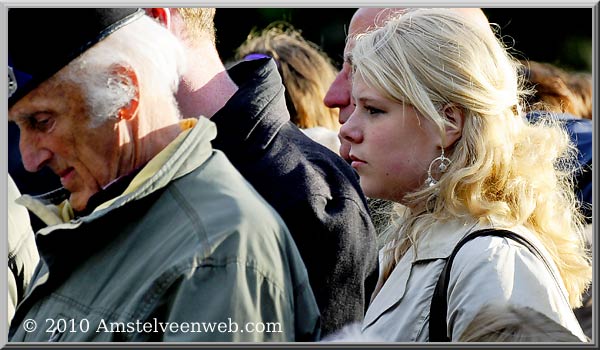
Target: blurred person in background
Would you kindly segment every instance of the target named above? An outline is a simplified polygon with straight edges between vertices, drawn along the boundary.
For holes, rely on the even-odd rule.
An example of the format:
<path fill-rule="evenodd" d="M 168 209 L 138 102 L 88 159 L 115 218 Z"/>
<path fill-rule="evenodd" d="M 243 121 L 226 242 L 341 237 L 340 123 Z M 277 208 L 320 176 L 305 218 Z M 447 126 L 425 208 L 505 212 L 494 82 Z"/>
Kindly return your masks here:
<path fill-rule="evenodd" d="M 494 342 L 498 343 L 507 342 L 536 342 L 541 343 L 572 342 L 581 342 L 581 340 L 566 328 L 544 314 L 528 307 L 520 307 L 492 304 L 484 305 L 465 329 L 458 342 Z"/>
<path fill-rule="evenodd" d="M 536 91 L 534 94 L 530 95 L 527 101 L 528 109 L 549 111 L 555 113 L 563 113 L 587 119 L 592 119 L 593 109 L 593 87 L 592 74 L 585 72 L 574 72 L 568 71 L 550 63 L 527 60 L 521 60 L 524 70 L 524 74 L 528 86 Z"/>
<path fill-rule="evenodd" d="M 509 306 L 527 306 L 546 315 L 573 333 L 582 341 L 586 339 L 571 308 L 580 306 L 583 293 L 591 281 L 590 259 L 582 237 L 584 219 L 579 211 L 570 179 L 577 163 L 568 134 L 557 124 L 530 125 L 523 117 L 517 62 L 510 56 L 491 30 L 459 12 L 446 9 L 415 9 L 389 20 L 382 28 L 358 36 L 350 55 L 352 60 L 352 100 L 357 106 L 339 131 L 349 145 L 348 155 L 360 176 L 361 185 L 367 197 L 391 200 L 408 207 L 398 227 L 392 227 L 383 251 L 380 280 L 363 322 L 363 332 L 385 337 L 386 341 L 429 341 L 430 308 L 434 287 L 447 258 L 462 238 L 486 230 L 508 230 L 540 251 L 540 258 L 515 240 L 491 236 L 474 238 L 458 252 L 448 281 L 447 326 L 442 330 L 449 341 L 457 341 L 482 306 L 493 301 Z"/>
<path fill-rule="evenodd" d="M 343 159 L 305 135 L 291 122 L 284 95 L 284 88 L 274 59 L 265 58 L 241 62 L 226 71 L 215 45 L 214 8 L 151 8 L 146 11 L 169 28 L 184 44 L 190 65 L 183 76 L 177 95 L 177 100 L 184 116 L 191 117 L 206 117 L 216 124 L 217 134 L 212 144 L 215 148 L 224 152 L 238 170 L 282 217 L 294 238 L 306 267 L 322 318 L 322 333 L 327 334 L 350 322 L 361 320 L 378 276 L 376 235 L 356 173 Z"/>
<path fill-rule="evenodd" d="M 549 63 L 522 60 L 525 85 L 531 92 L 527 96 L 524 106 L 527 119 L 534 123 L 542 122 L 549 118 L 559 120 L 569 133 L 578 150 L 578 160 L 580 168 L 575 177 L 575 189 L 581 204 L 581 210 L 590 225 L 592 221 L 592 133 L 593 129 L 592 118 L 592 103 L 593 95 L 591 74 L 580 72 L 569 72 Z"/>
<path fill-rule="evenodd" d="M 287 22 L 278 21 L 271 24 L 261 31 L 254 31 L 249 34 L 245 42 L 236 49 L 235 59 L 239 61 L 253 59 L 266 56 L 271 57 L 275 60 L 286 90 L 285 96 L 291 120 L 296 125 L 309 137 L 338 153 L 340 145 L 338 137 L 339 126 L 338 117 L 338 109 L 325 106 L 322 102 L 328 88 L 336 77 L 337 70 L 325 52 L 316 44 L 305 39 L 300 32 Z"/>
<path fill-rule="evenodd" d="M 583 72 L 570 72 L 548 63 L 521 60 L 523 73 L 526 87 L 532 92 L 527 97 L 525 105 L 526 117 L 531 123 L 543 123 L 548 119 L 558 120 L 567 131 L 577 148 L 577 154 L 579 166 L 574 176 L 575 192 L 580 204 L 580 210 L 584 216 L 587 223 L 585 233 L 587 244 L 591 251 L 593 242 L 592 219 L 593 194 L 592 189 L 593 159 L 593 140 L 592 105 L 593 95 L 591 74 Z M 592 314 L 593 302 L 592 285 L 585 293 L 583 299 L 583 306 L 578 308 L 574 311 L 586 335 L 592 338 Z"/>
<path fill-rule="evenodd" d="M 18 306 L 8 335 L 11 342 L 154 341 L 200 342 L 205 341 L 314 341 L 319 337 L 319 313 L 302 259 L 282 219 L 237 171 L 222 152 L 213 149 L 210 143 L 217 133 L 214 124 L 205 118 L 182 119 L 174 96 L 187 60 L 179 40 L 139 9 L 121 8 L 11 8 L 8 13 L 9 53 L 15 68 L 31 74 L 32 78 L 9 97 L 9 120 L 18 124 L 21 134 L 21 153 L 26 169 L 33 172 L 47 165 L 59 176 L 64 189 L 45 198 L 21 197 L 23 203 L 48 224 L 35 235 L 41 261 L 23 300 Z M 250 324 L 276 324 L 276 331 L 264 332 L 232 329 Z M 218 331 L 194 330 L 194 324 L 219 325 Z M 60 320 L 74 320 L 73 328 L 61 327 Z M 227 322 L 229 332 L 220 331 Z M 47 319 L 55 320 L 56 326 L 49 325 Z"/>
<path fill-rule="evenodd" d="M 8 249 L 8 324 L 9 327 L 16 307 L 20 301 L 22 301 L 35 269 L 39 261 L 39 254 L 35 242 L 34 232 L 31 227 L 29 217 L 26 208 L 15 203 L 15 200 L 21 196 L 21 195 L 15 183 L 9 173 L 8 177 L 7 198 L 8 210 L 7 215 L 8 225 L 7 229 Z"/>

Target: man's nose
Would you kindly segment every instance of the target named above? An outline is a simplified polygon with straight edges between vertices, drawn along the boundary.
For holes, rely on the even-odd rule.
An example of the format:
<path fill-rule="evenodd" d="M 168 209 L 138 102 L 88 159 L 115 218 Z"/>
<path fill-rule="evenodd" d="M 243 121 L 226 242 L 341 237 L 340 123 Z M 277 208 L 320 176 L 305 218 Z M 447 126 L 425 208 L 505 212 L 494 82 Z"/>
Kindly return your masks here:
<path fill-rule="evenodd" d="M 323 101 L 326 106 L 330 108 L 338 108 L 342 109 L 350 104 L 350 92 L 348 87 L 348 83 L 346 75 L 342 72 L 339 72 L 335 79 L 329 88 L 325 96 Z"/>
<path fill-rule="evenodd" d="M 25 169 L 30 172 L 36 172 L 42 169 L 50 160 L 53 154 L 47 149 L 39 146 L 39 139 L 31 135 L 27 132 L 21 132 L 19 145 L 22 161 Z"/>

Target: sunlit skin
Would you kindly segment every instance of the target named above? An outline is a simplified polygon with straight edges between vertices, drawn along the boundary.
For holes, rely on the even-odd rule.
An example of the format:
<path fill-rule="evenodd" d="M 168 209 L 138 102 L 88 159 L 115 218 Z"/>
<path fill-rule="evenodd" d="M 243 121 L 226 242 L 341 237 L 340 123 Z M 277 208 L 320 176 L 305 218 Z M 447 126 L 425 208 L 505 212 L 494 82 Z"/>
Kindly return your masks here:
<path fill-rule="evenodd" d="M 236 85 L 228 74 L 212 41 L 207 35 L 196 37 L 187 30 L 185 22 L 177 8 L 147 8 L 146 13 L 158 21 L 167 28 L 179 39 L 184 46 L 188 62 L 202 62 L 202 64 L 189 64 L 181 79 L 176 96 L 181 114 L 185 117 L 192 117 L 203 116 L 210 118 L 225 105 L 238 89 Z"/>
<path fill-rule="evenodd" d="M 90 197 L 121 174 L 124 169 L 119 169 L 119 133 L 116 121 L 108 121 L 93 129 L 89 123 L 88 112 L 80 88 L 76 85 L 63 82 L 59 84 L 50 78 L 17 102 L 9 111 L 9 120 L 16 122 L 20 129 L 20 149 L 25 169 L 31 172 L 39 171 L 42 167 L 47 166 L 58 175 L 63 186 L 71 192 L 70 203 L 76 211 L 84 210 Z"/>
<path fill-rule="evenodd" d="M 349 146 L 349 156 L 352 166 L 359 174 L 361 187 L 367 197 L 385 199 L 402 203 L 405 195 L 420 188 L 427 177 L 427 169 L 430 162 L 439 155 L 440 149 L 434 140 L 440 140 L 439 130 L 434 123 L 423 117 L 411 106 L 389 100 L 370 87 L 360 77 L 354 77 L 353 86 L 353 100 L 356 104 L 354 111 L 340 129 L 340 135 Z"/>

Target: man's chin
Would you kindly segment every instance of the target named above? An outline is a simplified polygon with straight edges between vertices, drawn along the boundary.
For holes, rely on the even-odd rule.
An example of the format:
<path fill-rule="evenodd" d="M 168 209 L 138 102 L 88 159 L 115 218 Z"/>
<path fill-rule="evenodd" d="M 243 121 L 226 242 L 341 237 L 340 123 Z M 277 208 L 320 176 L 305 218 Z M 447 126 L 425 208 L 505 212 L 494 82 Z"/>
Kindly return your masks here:
<path fill-rule="evenodd" d="M 69 199 L 70 206 L 72 207 L 74 211 L 78 212 L 82 212 L 86 209 L 88 201 L 91 196 L 89 195 L 83 195 L 79 193 L 75 192 L 71 192 L 71 195 Z"/>

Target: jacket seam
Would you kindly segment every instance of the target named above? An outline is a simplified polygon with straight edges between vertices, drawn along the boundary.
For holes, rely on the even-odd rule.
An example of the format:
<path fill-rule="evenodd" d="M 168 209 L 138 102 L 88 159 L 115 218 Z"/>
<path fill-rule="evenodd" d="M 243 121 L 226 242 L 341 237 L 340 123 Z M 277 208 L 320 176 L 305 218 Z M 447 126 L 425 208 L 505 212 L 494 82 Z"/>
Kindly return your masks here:
<path fill-rule="evenodd" d="M 154 310 L 157 301 L 173 284 L 184 272 L 198 269 L 203 267 L 224 268 L 232 264 L 244 267 L 247 270 L 251 270 L 266 280 L 277 289 L 278 292 L 283 295 L 284 289 L 277 283 L 270 278 L 259 269 L 254 264 L 250 264 L 251 260 L 243 261 L 238 258 L 229 258 L 221 262 L 211 261 L 213 258 L 208 258 L 196 265 L 191 261 L 189 261 L 184 265 L 177 267 L 170 271 L 171 273 L 167 272 L 157 278 L 157 285 L 151 293 L 149 298 L 143 303 L 143 307 L 129 316 L 133 317 L 139 315 L 138 319 L 145 319 L 149 316 L 148 312 Z"/>
<path fill-rule="evenodd" d="M 200 246 L 204 247 L 203 252 L 204 257 L 211 255 L 210 254 L 211 243 L 208 237 L 206 228 L 201 218 L 188 201 L 179 189 L 178 182 L 174 181 L 171 186 L 168 187 L 168 190 L 180 206 L 187 214 L 194 228 L 193 231 L 196 232 L 196 236 L 200 239 Z M 206 244 L 202 244 L 203 241 Z"/>

